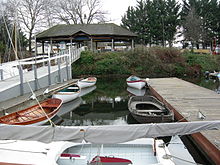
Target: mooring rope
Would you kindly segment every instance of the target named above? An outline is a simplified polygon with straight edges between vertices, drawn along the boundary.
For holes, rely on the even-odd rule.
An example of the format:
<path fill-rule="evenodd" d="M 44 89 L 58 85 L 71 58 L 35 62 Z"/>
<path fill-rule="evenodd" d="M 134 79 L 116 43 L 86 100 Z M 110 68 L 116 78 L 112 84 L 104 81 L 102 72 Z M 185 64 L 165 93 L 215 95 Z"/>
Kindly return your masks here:
<path fill-rule="evenodd" d="M 20 66 L 22 71 L 23 71 L 22 64 L 21 66 L 20 60 L 18 56 L 14 45 L 8 29 L 4 15 L 4 12 L 3 14 L 3 18 L 6 28 L 7 33 L 9 37 L 9 39 L 11 43 L 12 47 L 16 57 L 16 59 L 18 62 L 19 66 Z M 34 97 L 34 98 L 37 102 L 37 103 L 47 118 L 50 123 L 51 126 L 56 126 L 54 122 L 50 119 L 42 107 L 40 103 L 37 98 L 38 97 Z M 31 91 L 32 95 L 36 96 L 35 95 L 35 94 L 32 89 L 30 85 L 29 81 L 27 81 L 26 76 L 25 78 L 25 74 L 24 77 L 26 83 L 27 83 Z"/>

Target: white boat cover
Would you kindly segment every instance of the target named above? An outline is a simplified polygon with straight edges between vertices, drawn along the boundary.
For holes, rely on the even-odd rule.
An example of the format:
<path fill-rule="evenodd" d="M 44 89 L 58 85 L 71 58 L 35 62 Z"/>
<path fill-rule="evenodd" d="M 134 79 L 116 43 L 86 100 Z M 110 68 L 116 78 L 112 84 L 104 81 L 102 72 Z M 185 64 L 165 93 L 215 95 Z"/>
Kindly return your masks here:
<path fill-rule="evenodd" d="M 140 138 L 151 138 L 164 136 L 183 135 L 191 134 L 207 130 L 220 130 L 220 120 L 215 121 L 203 121 L 187 122 L 169 123 L 147 124 L 122 125 L 117 125 L 95 126 L 54 126 L 56 127 L 48 126 L 27 126 L 5 125 L 0 125 L 0 140 L 31 140 L 44 142 L 48 143 L 54 141 L 62 141 L 81 142 L 84 140 L 88 142 L 105 144 L 110 143 L 120 143 L 129 141 Z"/>

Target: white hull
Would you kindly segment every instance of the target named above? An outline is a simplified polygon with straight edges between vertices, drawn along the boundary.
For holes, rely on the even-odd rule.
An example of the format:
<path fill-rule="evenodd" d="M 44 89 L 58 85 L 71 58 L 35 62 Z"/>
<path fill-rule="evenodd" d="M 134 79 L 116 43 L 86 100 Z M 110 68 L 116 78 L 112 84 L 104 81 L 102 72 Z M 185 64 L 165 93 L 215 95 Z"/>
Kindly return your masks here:
<path fill-rule="evenodd" d="M 90 77 L 80 80 L 78 80 L 77 85 L 81 88 L 85 88 L 90 87 L 95 85 L 97 80 L 95 77 Z"/>
<path fill-rule="evenodd" d="M 142 81 L 138 82 L 130 82 L 132 83 L 128 82 L 127 81 L 127 85 L 130 87 L 138 89 L 142 89 L 146 84 L 146 82 Z"/>
<path fill-rule="evenodd" d="M 67 157 L 60 157 L 58 160 L 58 164 L 61 165 L 87 165 L 87 162 L 90 162 L 92 158 L 93 158 L 98 155 L 101 156 L 109 156 L 121 158 L 130 160 L 133 164 L 131 165 L 154 165 L 158 164 L 163 165 L 174 165 L 173 161 L 172 163 L 172 158 L 170 159 L 163 158 L 164 155 L 169 154 L 170 154 L 167 148 L 168 147 L 160 147 L 158 146 L 163 144 L 163 140 L 156 140 L 155 147 L 156 145 L 156 155 L 158 156 L 154 156 L 153 150 L 154 140 L 150 138 L 142 138 L 144 139 L 139 139 L 124 143 L 118 144 L 92 144 L 88 143 L 84 144 L 76 144 L 69 148 L 67 152 L 63 152 L 76 155 L 80 155 L 80 157 L 78 157 L 72 158 L 72 160 Z"/>
<path fill-rule="evenodd" d="M 62 102 L 65 103 L 66 103 L 71 101 L 77 98 L 77 96 L 78 98 L 80 93 L 79 92 L 75 93 L 74 91 L 74 93 L 68 92 L 70 93 L 64 92 L 60 92 L 58 93 L 53 95 L 53 98 L 58 98 L 64 101 Z"/>
<path fill-rule="evenodd" d="M 81 88 L 85 88 L 93 86 L 97 83 L 96 82 L 92 83 L 84 82 L 78 81 L 77 85 Z"/>
<path fill-rule="evenodd" d="M 45 143 L 34 141 L 27 141 L 21 140 L 23 141 L 15 140 L 1 140 L 0 143 L 0 149 L 1 147 L 0 154 L 0 162 L 23 164 L 28 165 L 26 164 L 43 165 L 57 165 L 57 160 L 61 153 L 67 148 L 73 145 L 69 142 L 59 142 Z"/>

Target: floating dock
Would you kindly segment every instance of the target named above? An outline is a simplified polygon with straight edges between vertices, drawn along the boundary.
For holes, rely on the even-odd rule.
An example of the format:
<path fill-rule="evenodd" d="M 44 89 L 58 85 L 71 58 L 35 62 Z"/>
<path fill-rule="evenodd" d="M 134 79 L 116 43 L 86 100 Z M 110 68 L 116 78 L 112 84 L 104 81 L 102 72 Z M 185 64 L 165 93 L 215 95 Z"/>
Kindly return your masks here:
<path fill-rule="evenodd" d="M 205 120 L 209 121 L 214 120 L 220 120 L 220 95 L 213 91 L 196 85 L 186 81 L 176 78 L 158 78 L 154 79 L 150 79 L 150 88 L 153 94 L 163 102 L 174 111 L 175 117 L 176 120 L 181 122 L 192 121 L 200 121 Z M 206 156 L 213 161 L 213 164 L 220 164 L 220 129 L 215 131 L 203 131 L 203 132 L 191 135 L 191 136 L 195 142 Z"/>

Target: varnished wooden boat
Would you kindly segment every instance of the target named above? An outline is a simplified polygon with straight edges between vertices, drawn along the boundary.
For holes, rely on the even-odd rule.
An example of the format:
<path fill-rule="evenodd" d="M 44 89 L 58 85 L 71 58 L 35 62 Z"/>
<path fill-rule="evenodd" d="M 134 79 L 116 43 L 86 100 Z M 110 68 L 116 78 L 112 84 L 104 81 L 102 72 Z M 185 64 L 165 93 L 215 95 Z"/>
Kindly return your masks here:
<path fill-rule="evenodd" d="M 172 111 L 161 102 L 159 100 L 152 96 L 134 96 L 129 99 L 128 106 L 129 110 L 134 118 L 139 122 L 142 123 L 153 123 L 168 122 L 172 122 L 174 117 L 174 115 Z"/>
<path fill-rule="evenodd" d="M 62 99 L 52 98 L 40 103 L 41 107 L 37 104 L 28 108 L 12 113 L 11 114 L 0 117 L 0 124 L 19 125 L 41 125 L 45 123 L 50 119 L 47 118 L 53 118 L 58 112 L 62 104 Z"/>

